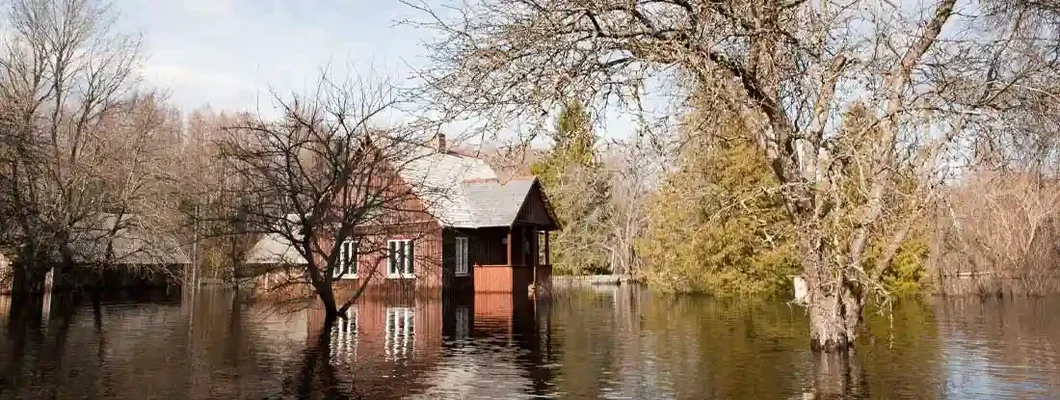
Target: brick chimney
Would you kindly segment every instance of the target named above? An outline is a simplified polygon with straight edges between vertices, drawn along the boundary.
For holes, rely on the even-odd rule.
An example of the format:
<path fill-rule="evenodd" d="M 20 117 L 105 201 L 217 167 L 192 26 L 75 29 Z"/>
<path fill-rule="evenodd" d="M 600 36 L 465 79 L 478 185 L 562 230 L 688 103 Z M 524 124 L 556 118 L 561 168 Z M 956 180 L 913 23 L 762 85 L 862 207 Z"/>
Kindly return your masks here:
<path fill-rule="evenodd" d="M 446 137 L 444 133 L 438 133 L 435 138 L 434 143 L 436 150 L 441 153 L 447 153 L 447 146 Z"/>

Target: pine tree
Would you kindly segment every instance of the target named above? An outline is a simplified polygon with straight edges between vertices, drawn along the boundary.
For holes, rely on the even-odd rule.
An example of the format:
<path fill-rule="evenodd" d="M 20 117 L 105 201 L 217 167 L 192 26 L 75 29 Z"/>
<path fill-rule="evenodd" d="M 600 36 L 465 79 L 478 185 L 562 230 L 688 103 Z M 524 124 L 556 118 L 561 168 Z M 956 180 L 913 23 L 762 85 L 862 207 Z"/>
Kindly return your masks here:
<path fill-rule="evenodd" d="M 540 181 L 564 229 L 556 234 L 551 246 L 552 253 L 551 257 L 558 273 L 568 273 L 575 274 L 604 272 L 607 268 L 607 255 L 598 245 L 601 238 L 602 219 L 606 217 L 604 210 L 608 190 L 606 173 L 596 154 L 597 137 L 592 126 L 591 118 L 579 101 L 571 101 L 565 105 L 558 117 L 553 135 L 554 146 L 543 158 L 531 165 L 531 171 Z"/>
<path fill-rule="evenodd" d="M 778 186 L 760 150 L 748 138 L 737 119 L 709 114 L 694 116 L 703 124 L 689 124 L 695 128 L 683 133 L 684 144 L 676 162 L 677 169 L 664 180 L 649 208 L 649 225 L 646 237 L 639 243 L 638 250 L 646 262 L 648 282 L 657 289 L 676 292 L 701 292 L 722 296 L 778 293 L 790 285 L 790 278 L 798 269 L 792 225 L 777 190 Z"/>

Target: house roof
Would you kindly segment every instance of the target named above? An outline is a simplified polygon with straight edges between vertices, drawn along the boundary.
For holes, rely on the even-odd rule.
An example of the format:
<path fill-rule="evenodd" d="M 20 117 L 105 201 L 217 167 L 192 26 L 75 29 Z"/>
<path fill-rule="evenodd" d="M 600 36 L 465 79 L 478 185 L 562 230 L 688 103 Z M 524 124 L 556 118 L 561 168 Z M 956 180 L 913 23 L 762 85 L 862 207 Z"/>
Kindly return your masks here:
<path fill-rule="evenodd" d="M 308 264 L 306 260 L 289 241 L 281 235 L 276 233 L 270 233 L 261 238 L 248 253 L 245 259 L 247 264 L 291 265 L 303 265 Z"/>
<path fill-rule="evenodd" d="M 283 235 L 277 232 L 296 229 L 300 218 L 295 214 L 287 214 L 284 219 L 277 221 L 277 231 L 271 232 L 262 237 L 247 254 L 245 258 L 246 264 L 287 265 L 304 265 L 309 264 L 306 260 L 291 242 Z M 300 240 L 300 236 L 295 238 Z"/>
<path fill-rule="evenodd" d="M 429 212 L 445 226 L 460 228 L 480 228 L 509 226 L 513 224 L 534 183 L 535 179 L 520 179 L 501 183 L 496 172 L 485 160 L 456 152 L 443 152 L 429 146 L 413 146 L 408 157 L 398 169 L 401 176 L 424 202 Z"/>
<path fill-rule="evenodd" d="M 127 265 L 134 264 L 143 265 L 166 264 L 172 265 L 181 264 L 190 264 L 190 260 L 174 236 L 161 232 L 153 232 L 142 216 L 130 214 L 121 215 L 109 213 L 104 213 L 77 224 L 74 228 L 71 242 L 74 253 L 74 261 L 78 263 L 103 262 L 108 261 L 108 244 L 113 252 L 113 263 Z M 109 236 L 113 231 L 113 237 Z"/>
<path fill-rule="evenodd" d="M 516 219 L 534 183 L 534 180 L 515 180 L 502 184 L 497 180 L 491 181 L 475 181 L 465 182 L 461 186 L 473 215 L 476 227 L 510 226 Z"/>

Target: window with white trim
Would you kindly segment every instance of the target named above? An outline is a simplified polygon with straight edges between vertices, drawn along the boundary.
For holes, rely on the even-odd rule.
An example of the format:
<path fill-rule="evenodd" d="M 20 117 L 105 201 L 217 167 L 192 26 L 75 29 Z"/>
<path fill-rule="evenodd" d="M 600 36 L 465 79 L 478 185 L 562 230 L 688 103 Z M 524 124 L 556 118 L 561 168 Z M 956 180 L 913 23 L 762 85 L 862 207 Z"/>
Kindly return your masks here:
<path fill-rule="evenodd" d="M 455 274 L 458 276 L 467 276 L 469 273 L 469 268 L 468 245 L 469 241 L 467 237 L 456 237 L 455 246 Z"/>
<path fill-rule="evenodd" d="M 385 344 L 385 352 L 387 360 L 404 359 L 411 355 L 414 348 L 414 308 L 401 307 L 399 308 L 387 308 L 386 313 Z"/>
<path fill-rule="evenodd" d="M 388 240 L 388 247 L 387 274 L 388 278 L 410 278 L 414 277 L 414 260 L 415 254 L 413 240 Z"/>
<path fill-rule="evenodd" d="M 339 265 L 334 269 L 333 279 L 353 279 L 357 278 L 357 269 L 358 247 L 356 241 L 349 239 L 340 244 Z"/>

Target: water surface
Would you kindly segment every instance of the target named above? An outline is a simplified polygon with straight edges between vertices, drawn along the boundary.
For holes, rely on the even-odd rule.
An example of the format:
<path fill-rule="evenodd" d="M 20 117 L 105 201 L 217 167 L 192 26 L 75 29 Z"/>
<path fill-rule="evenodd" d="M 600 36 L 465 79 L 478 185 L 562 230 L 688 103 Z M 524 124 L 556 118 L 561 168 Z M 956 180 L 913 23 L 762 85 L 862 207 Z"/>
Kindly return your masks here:
<path fill-rule="evenodd" d="M 37 313 L 9 312 L 9 299 L 0 300 L 0 312 L 4 312 L 0 350 L 0 398 L 455 398 L 760 398 L 1060 398 L 1060 299 L 904 301 L 888 315 L 870 315 L 855 352 L 849 358 L 817 358 L 809 351 L 805 311 L 781 302 L 728 302 L 699 297 L 672 297 L 626 287 L 574 290 L 534 304 L 497 295 L 460 299 L 373 299 L 360 302 L 351 317 L 325 330 L 320 311 L 279 312 L 266 304 L 242 305 L 230 291 L 204 289 L 194 294 L 108 299 L 95 308 L 91 302 L 52 298 Z"/>

